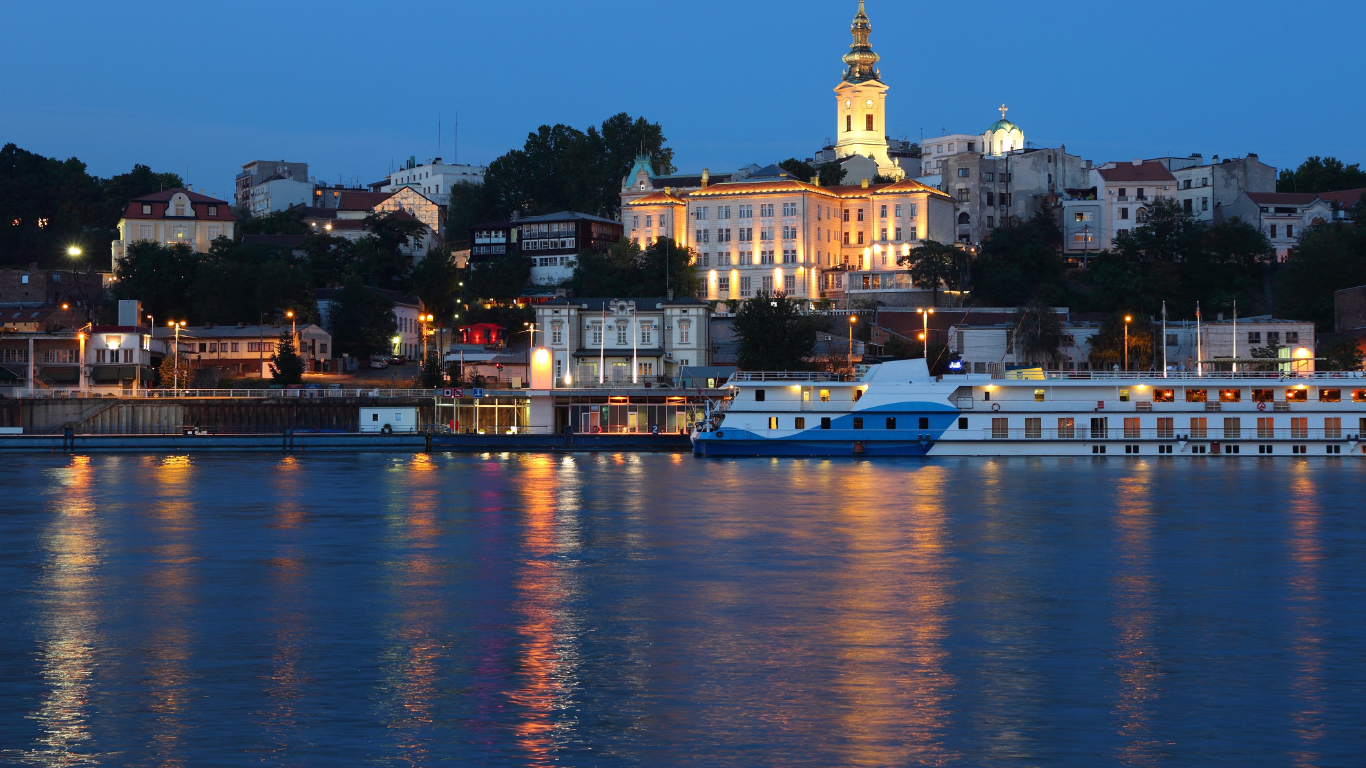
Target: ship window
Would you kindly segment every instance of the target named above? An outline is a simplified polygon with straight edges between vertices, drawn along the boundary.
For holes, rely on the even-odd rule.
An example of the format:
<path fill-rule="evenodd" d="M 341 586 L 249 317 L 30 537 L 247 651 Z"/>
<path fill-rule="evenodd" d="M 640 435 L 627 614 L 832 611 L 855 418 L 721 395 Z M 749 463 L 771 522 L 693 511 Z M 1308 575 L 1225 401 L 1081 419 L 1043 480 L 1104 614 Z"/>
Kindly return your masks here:
<path fill-rule="evenodd" d="M 1037 402 L 1043 402 L 1045 399 L 1045 389 L 1034 389 L 1034 400 Z"/>
<path fill-rule="evenodd" d="M 1224 389 L 1220 391 L 1219 398 L 1221 402 L 1239 402 L 1241 398 L 1241 390 L 1237 389 Z"/>
<path fill-rule="evenodd" d="M 961 430 L 968 430 L 968 417 L 960 417 L 958 420 L 958 428 Z"/>
<path fill-rule="evenodd" d="M 805 421 L 804 417 L 796 417 L 794 420 L 794 425 L 795 429 L 805 429 Z"/>
<path fill-rule="evenodd" d="M 1341 402 L 1341 390 L 1335 389 L 1319 389 L 1319 398 L 1320 402 Z"/>
<path fill-rule="evenodd" d="M 886 420 L 886 429 L 891 430 L 896 430 L 896 419 L 893 417 L 887 417 Z"/>
<path fill-rule="evenodd" d="M 858 402 L 861 398 L 863 392 L 862 388 L 854 388 L 852 395 L 853 401 Z"/>
<path fill-rule="evenodd" d="M 1119 389 L 1119 402 L 1128 402 L 1130 397 L 1130 389 Z"/>
<path fill-rule="evenodd" d="M 929 429 L 929 417 L 920 417 L 918 420 L 918 429 Z"/>
<path fill-rule="evenodd" d="M 828 389 L 821 389 L 819 393 L 819 398 L 821 402 L 830 402 L 830 393 Z"/>
<path fill-rule="evenodd" d="M 765 401 L 765 396 L 766 392 L 762 389 L 756 389 L 754 396 L 755 401 Z"/>
<path fill-rule="evenodd" d="M 1153 402 L 1159 402 L 1163 403 L 1170 402 L 1174 402 L 1174 390 L 1168 389 L 1153 389 Z"/>
<path fill-rule="evenodd" d="M 778 429 L 778 417 L 770 417 L 768 429 Z"/>
<path fill-rule="evenodd" d="M 1207 402 L 1207 390 L 1203 389 L 1185 389 L 1185 402 Z"/>
<path fill-rule="evenodd" d="M 827 417 L 821 417 L 821 428 L 826 430 L 831 429 L 831 418 Z"/>
<path fill-rule="evenodd" d="M 1296 402 L 1300 403 L 1307 402 L 1307 389 L 1287 389 L 1285 393 L 1285 400 L 1288 402 Z"/>
<path fill-rule="evenodd" d="M 1353 402 L 1366 402 L 1366 390 L 1353 390 Z"/>
<path fill-rule="evenodd" d="M 1255 402 L 1272 402 L 1274 399 L 1274 394 L 1273 390 L 1267 389 L 1254 389 L 1252 392 L 1252 400 Z"/>
<path fill-rule="evenodd" d="M 856 430 L 863 430 L 863 417 L 853 417 L 853 428 Z"/>

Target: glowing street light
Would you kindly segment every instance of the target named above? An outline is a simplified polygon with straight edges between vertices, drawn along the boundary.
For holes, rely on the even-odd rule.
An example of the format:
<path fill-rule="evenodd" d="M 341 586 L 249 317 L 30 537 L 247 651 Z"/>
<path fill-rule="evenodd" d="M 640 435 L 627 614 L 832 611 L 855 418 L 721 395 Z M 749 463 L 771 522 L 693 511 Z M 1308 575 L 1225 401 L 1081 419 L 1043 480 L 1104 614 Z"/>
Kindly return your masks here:
<path fill-rule="evenodd" d="M 1125 371 L 1129 370 L 1128 330 L 1129 324 L 1132 320 L 1131 316 L 1126 315 L 1124 319 L 1124 367 Z"/>
<path fill-rule="evenodd" d="M 185 326 L 185 321 L 168 321 L 168 325 L 174 329 L 175 333 L 173 351 L 173 390 L 178 394 L 178 376 L 179 368 L 178 355 L 179 349 L 178 338 L 181 327 Z"/>
<path fill-rule="evenodd" d="M 857 315 L 852 315 L 848 318 L 850 323 L 849 330 L 848 363 L 851 371 L 853 367 L 852 360 L 852 335 L 854 324 L 857 324 Z"/>
<path fill-rule="evenodd" d="M 74 258 L 78 258 L 82 255 L 82 251 L 80 247 L 74 245 L 67 248 L 67 253 L 70 257 Z"/>
<path fill-rule="evenodd" d="M 921 308 L 916 311 L 922 315 L 923 321 L 923 332 L 921 336 L 922 344 L 922 353 L 928 362 L 928 315 L 934 312 L 933 308 Z"/>

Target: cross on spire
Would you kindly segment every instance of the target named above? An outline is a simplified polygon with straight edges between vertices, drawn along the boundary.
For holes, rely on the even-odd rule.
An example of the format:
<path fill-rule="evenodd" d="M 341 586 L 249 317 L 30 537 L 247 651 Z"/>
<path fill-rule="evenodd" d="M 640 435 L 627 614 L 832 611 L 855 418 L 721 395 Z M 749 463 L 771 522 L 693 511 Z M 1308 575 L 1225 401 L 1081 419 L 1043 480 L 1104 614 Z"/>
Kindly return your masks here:
<path fill-rule="evenodd" d="M 1004 121 L 1005 118 L 1005 114 L 1008 110 L 1008 108 L 1004 103 L 998 108 L 1001 113 L 1001 116 Z"/>

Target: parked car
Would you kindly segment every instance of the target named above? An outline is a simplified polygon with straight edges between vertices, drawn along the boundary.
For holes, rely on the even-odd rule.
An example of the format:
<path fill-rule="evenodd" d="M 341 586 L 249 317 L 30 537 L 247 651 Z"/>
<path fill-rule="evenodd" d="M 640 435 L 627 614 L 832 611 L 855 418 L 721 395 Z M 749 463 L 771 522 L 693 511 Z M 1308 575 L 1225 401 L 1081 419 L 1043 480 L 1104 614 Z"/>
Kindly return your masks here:
<path fill-rule="evenodd" d="M 400 366 L 407 363 L 407 358 L 403 355 L 393 355 L 388 358 L 388 363 L 391 365 Z"/>
<path fill-rule="evenodd" d="M 374 369 L 383 369 L 387 368 L 389 364 L 387 358 L 381 355 L 373 355 L 369 361 L 369 368 Z"/>

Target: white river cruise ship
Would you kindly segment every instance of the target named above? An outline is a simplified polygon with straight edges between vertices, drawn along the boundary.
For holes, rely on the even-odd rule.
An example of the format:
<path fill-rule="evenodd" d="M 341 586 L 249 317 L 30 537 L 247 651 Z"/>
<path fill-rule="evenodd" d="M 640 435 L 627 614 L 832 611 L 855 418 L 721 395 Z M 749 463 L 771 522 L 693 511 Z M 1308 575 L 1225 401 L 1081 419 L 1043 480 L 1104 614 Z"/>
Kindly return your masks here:
<path fill-rule="evenodd" d="M 1366 380 L 1361 372 L 1269 373 L 1250 372 L 1047 372 L 1040 369 L 1009 371 L 1003 375 L 965 374 L 932 377 L 923 358 L 874 364 L 859 378 L 804 372 L 738 372 L 728 382 L 730 397 L 693 434 L 694 451 L 703 456 L 954 456 L 1209 455 L 1366 456 Z"/>

